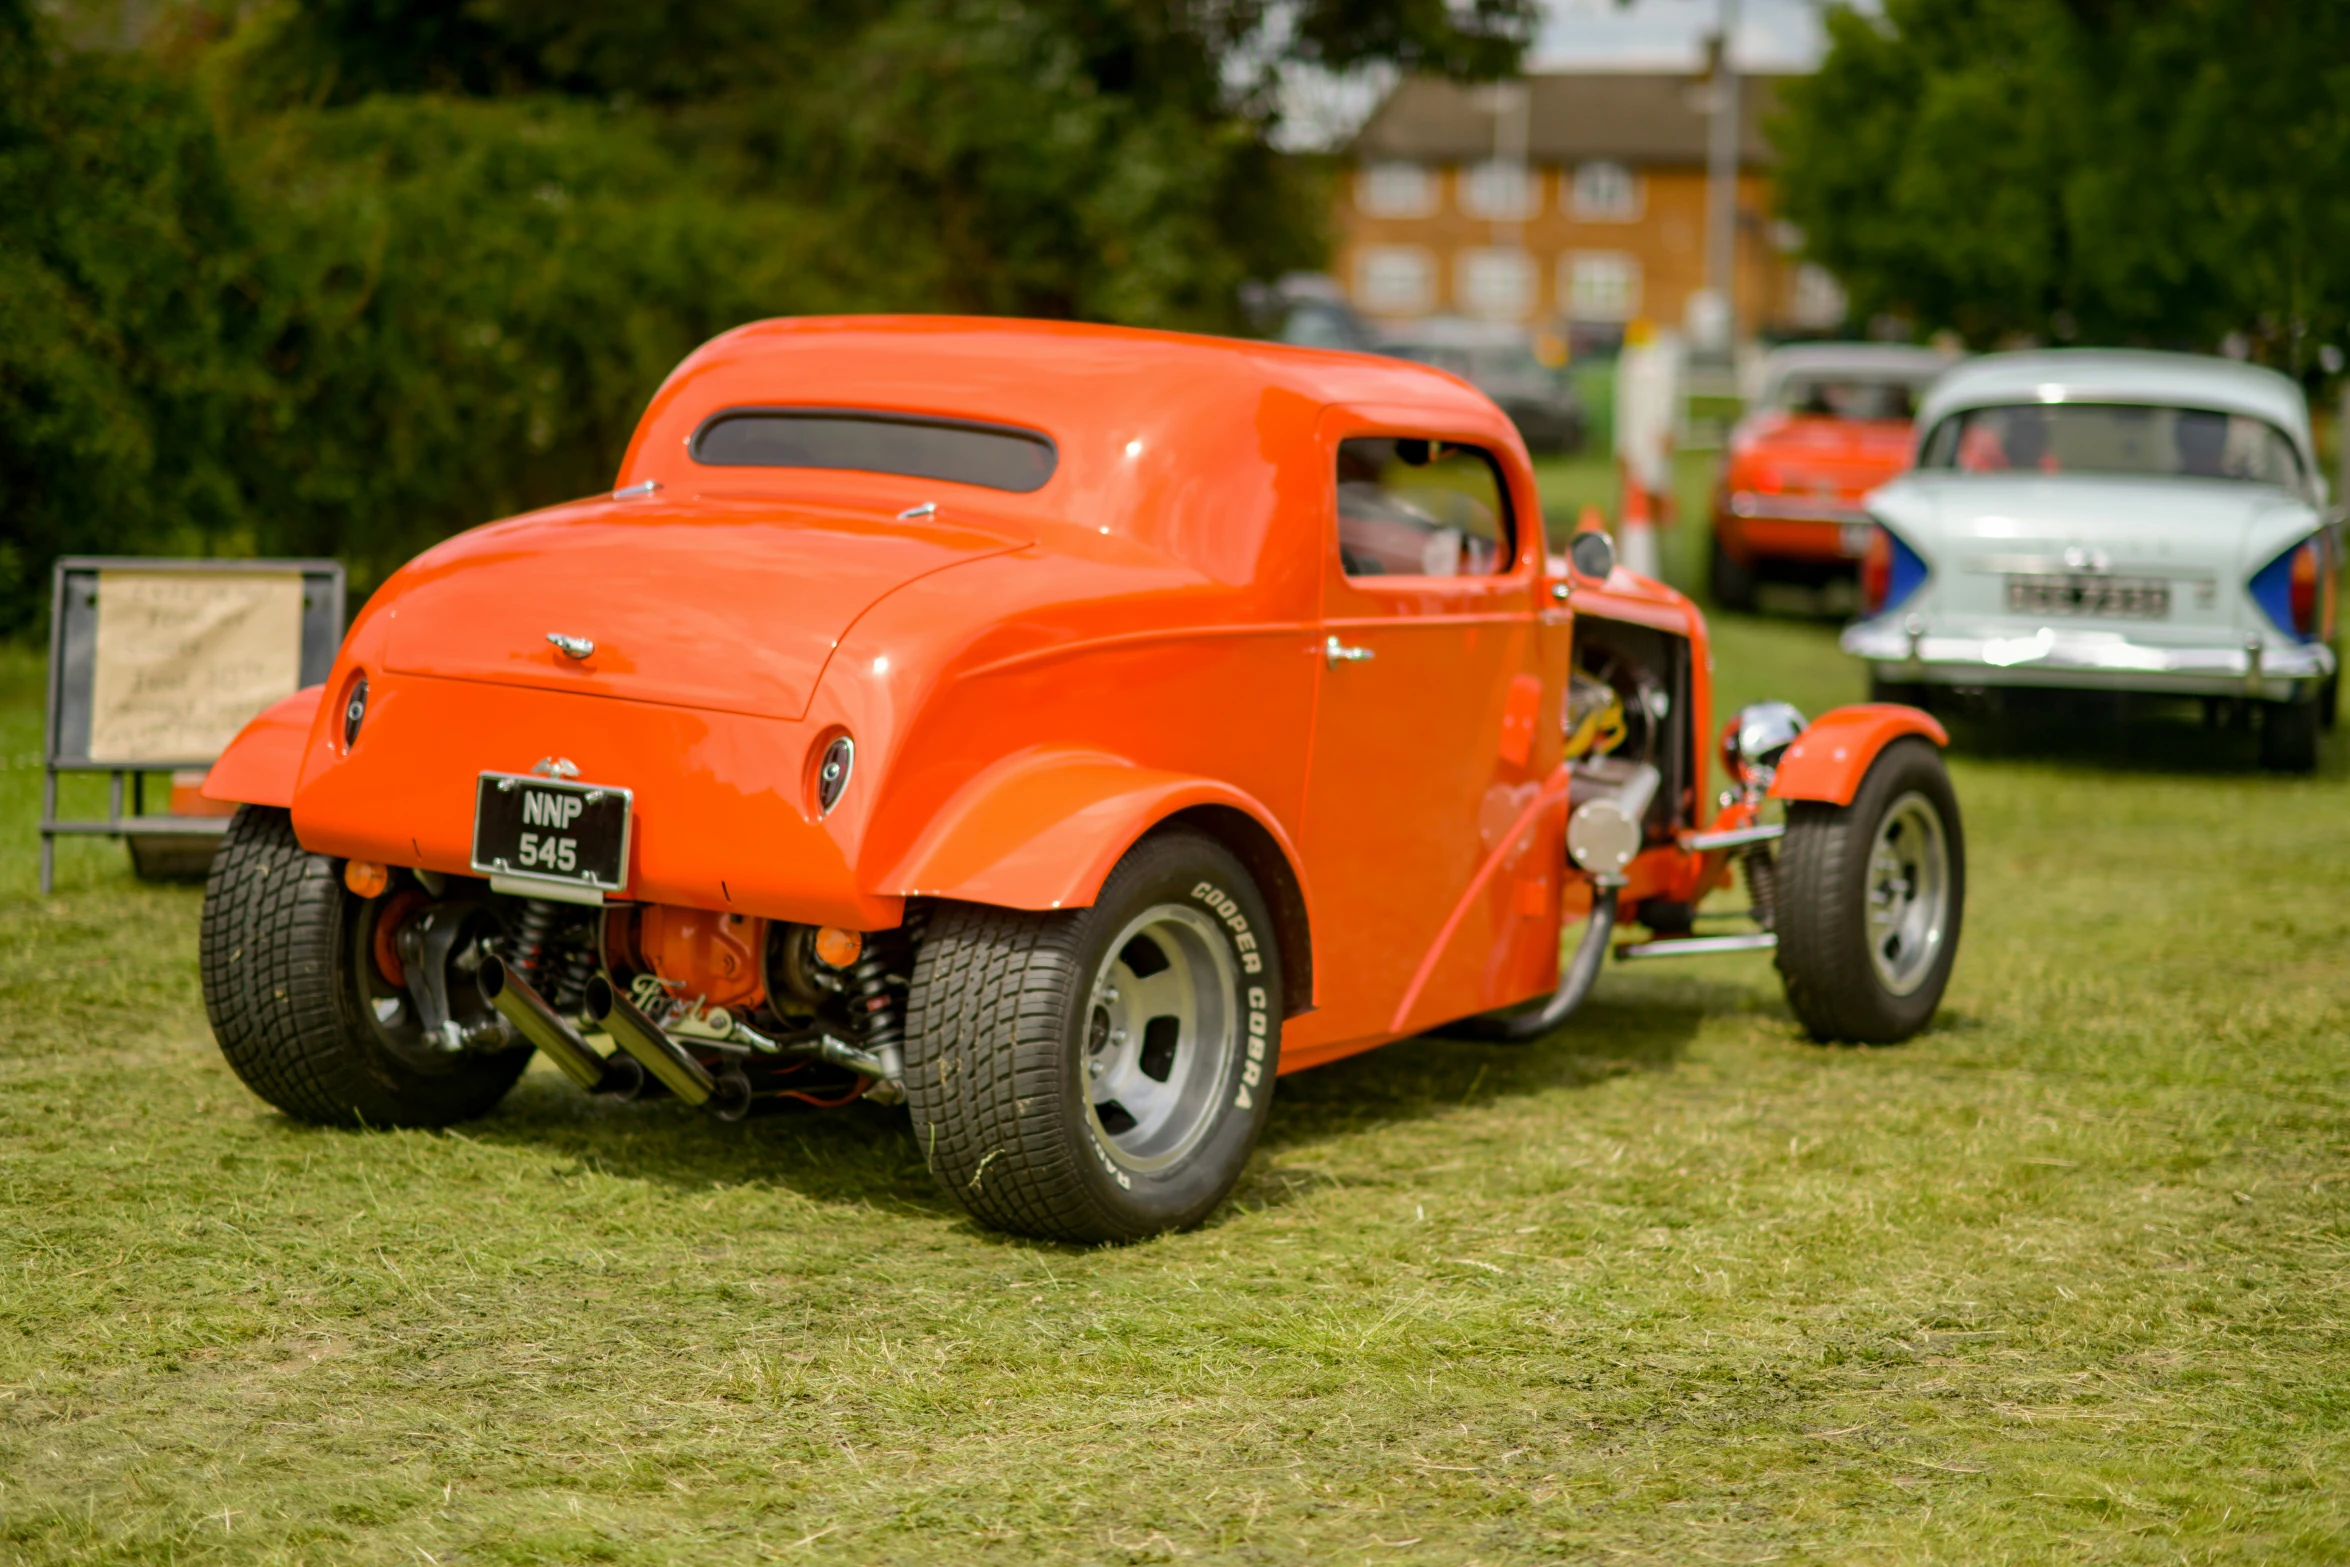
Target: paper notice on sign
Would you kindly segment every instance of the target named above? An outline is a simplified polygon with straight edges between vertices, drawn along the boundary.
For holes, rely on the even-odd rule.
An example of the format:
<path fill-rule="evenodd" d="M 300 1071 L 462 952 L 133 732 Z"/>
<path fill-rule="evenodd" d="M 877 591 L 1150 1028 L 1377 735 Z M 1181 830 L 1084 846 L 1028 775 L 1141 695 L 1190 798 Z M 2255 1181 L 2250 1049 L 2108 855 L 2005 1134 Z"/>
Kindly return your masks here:
<path fill-rule="evenodd" d="M 246 722 L 298 688 L 304 584 L 297 572 L 158 572 L 129 569 L 100 571 L 89 755 L 93 761 L 126 764 L 209 760 L 220 755 Z"/>

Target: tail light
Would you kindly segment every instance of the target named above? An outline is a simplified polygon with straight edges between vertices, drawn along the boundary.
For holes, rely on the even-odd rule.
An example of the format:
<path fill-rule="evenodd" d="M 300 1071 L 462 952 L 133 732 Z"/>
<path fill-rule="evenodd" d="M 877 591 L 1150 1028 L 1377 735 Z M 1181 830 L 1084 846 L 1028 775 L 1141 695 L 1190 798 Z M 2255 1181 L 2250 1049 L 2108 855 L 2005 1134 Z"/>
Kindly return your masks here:
<path fill-rule="evenodd" d="M 2277 627 L 2301 640 L 2316 640 L 2331 633 L 2333 586 L 2322 535 L 2312 535 L 2275 557 L 2252 578 L 2249 587 L 2254 599 Z"/>
<path fill-rule="evenodd" d="M 1926 580 L 1929 570 L 1923 558 L 1881 522 L 1874 525 L 1861 562 L 1860 577 L 1864 615 L 1874 618 L 1909 599 Z"/>

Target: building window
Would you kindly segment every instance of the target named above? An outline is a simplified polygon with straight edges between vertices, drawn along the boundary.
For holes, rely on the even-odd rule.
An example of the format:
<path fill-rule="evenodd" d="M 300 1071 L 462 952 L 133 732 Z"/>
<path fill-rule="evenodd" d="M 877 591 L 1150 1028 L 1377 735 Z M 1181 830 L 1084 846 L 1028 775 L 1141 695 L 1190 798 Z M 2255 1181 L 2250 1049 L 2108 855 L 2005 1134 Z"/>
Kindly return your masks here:
<path fill-rule="evenodd" d="M 1813 329 L 1826 329 L 1841 325 L 1846 317 L 1848 304 L 1844 290 L 1831 273 L 1814 263 L 1803 263 L 1795 271 L 1791 315 L 1796 326 Z"/>
<path fill-rule="evenodd" d="M 1488 319 L 1516 321 L 1526 318 L 1535 306 L 1533 261 L 1524 251 L 1511 248 L 1465 249 L 1456 260 L 1455 296 L 1458 306 L 1467 313 Z"/>
<path fill-rule="evenodd" d="M 1373 315 L 1413 316 L 1427 313 L 1434 305 L 1434 264 L 1428 253 L 1416 246 L 1368 246 L 1358 252 L 1355 268 L 1355 304 Z"/>
<path fill-rule="evenodd" d="M 1534 216 L 1537 206 L 1537 189 L 1532 171 L 1520 163 L 1486 160 L 1461 171 L 1460 198 L 1462 209 L 1468 216 L 1497 220 L 1518 220 Z"/>
<path fill-rule="evenodd" d="M 1575 252 L 1561 259 L 1560 293 L 1567 303 L 1567 313 L 1571 320 L 1591 322 L 1623 322 L 1638 314 L 1641 295 L 1641 273 L 1638 259 L 1622 252 Z"/>
<path fill-rule="evenodd" d="M 1432 215 L 1437 207 L 1436 180 L 1431 170 L 1418 163 L 1392 160 L 1367 163 L 1358 172 L 1356 182 L 1357 209 L 1370 216 L 1411 218 Z"/>
<path fill-rule="evenodd" d="M 1580 220 L 1619 222 L 1636 220 L 1641 214 L 1643 193 L 1640 179 L 1630 168 L 1619 162 L 1598 160 L 1582 163 L 1575 168 L 1572 182 L 1570 204 L 1572 216 Z"/>

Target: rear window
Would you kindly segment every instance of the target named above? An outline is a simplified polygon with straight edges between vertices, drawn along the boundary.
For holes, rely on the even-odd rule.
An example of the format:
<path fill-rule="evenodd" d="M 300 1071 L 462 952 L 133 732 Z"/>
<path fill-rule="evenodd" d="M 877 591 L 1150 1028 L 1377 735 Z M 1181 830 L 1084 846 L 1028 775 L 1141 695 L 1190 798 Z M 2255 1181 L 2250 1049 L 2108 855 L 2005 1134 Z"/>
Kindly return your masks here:
<path fill-rule="evenodd" d="M 1939 423 L 1925 444 L 1919 466 L 1972 472 L 2031 472 L 2200 477 L 2297 487 L 2303 475 L 2291 440 L 2264 420 L 2212 410 L 2148 405 L 2032 404 L 1964 409 Z"/>
<path fill-rule="evenodd" d="M 696 432 L 689 449 L 695 461 L 709 466 L 851 470 L 962 483 L 1015 493 L 1032 493 L 1050 480 L 1058 464 L 1055 443 L 1039 432 L 1004 425 L 848 410 L 742 409 L 717 413 Z"/>

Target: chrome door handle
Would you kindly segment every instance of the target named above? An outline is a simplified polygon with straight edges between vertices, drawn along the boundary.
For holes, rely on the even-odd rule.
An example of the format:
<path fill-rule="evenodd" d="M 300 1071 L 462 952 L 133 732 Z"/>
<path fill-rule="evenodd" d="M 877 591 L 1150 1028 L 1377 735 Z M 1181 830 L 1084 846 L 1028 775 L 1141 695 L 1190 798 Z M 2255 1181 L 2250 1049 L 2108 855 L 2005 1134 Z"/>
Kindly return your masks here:
<path fill-rule="evenodd" d="M 1327 666 L 1334 668 L 1343 663 L 1367 662 L 1376 656 L 1372 649 L 1347 646 L 1334 634 L 1326 638 L 1323 651 Z"/>

